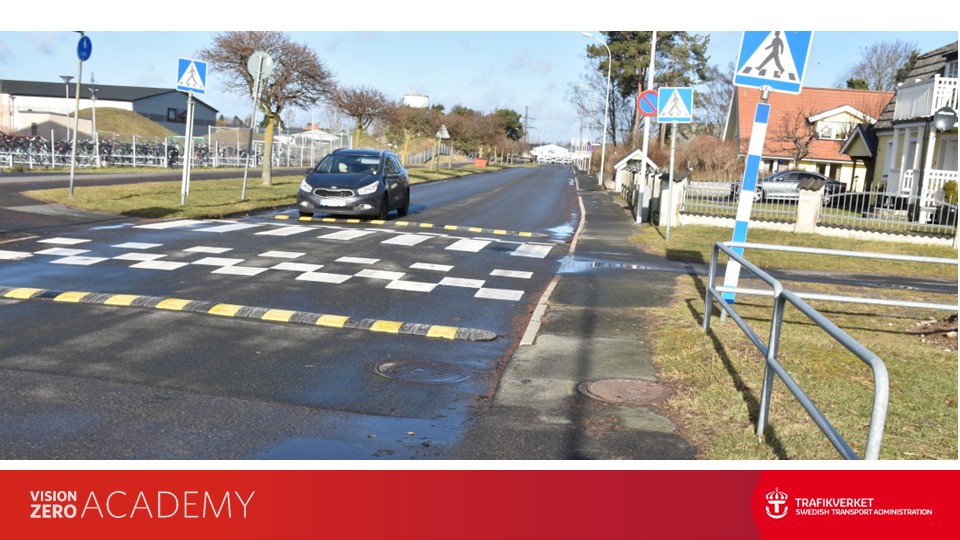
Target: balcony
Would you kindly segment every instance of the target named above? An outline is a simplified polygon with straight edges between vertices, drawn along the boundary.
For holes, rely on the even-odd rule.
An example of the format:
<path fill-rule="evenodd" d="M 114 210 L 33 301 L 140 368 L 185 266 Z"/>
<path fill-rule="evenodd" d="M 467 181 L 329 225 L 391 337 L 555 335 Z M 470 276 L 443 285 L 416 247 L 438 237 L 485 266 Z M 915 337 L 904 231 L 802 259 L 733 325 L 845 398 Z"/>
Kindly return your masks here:
<path fill-rule="evenodd" d="M 938 75 L 930 79 L 914 83 L 901 85 L 897 89 L 895 99 L 894 121 L 907 120 L 932 116 L 938 109 L 945 107 L 958 108 L 958 78 L 945 78 Z"/>

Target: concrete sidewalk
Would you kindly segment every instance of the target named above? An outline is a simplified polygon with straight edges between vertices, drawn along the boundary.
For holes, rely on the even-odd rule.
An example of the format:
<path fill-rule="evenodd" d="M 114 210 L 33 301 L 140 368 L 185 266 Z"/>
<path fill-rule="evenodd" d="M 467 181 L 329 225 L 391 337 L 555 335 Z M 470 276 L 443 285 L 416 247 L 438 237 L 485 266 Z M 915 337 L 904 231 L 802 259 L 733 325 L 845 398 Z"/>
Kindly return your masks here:
<path fill-rule="evenodd" d="M 462 459 L 696 459 L 696 449 L 678 435 L 671 421 L 653 411 L 651 405 L 667 397 L 670 390 L 658 384 L 648 345 L 642 339 L 649 326 L 642 308 L 666 305 L 672 293 L 677 272 L 639 271 L 629 265 L 653 261 L 627 241 L 635 228 L 632 216 L 616 194 L 599 190 L 591 178 L 580 176 L 577 181 L 585 212 L 585 222 L 547 295 L 542 322 L 533 344 L 520 346 L 507 364 L 489 408 L 481 412 L 467 434 L 456 457 Z"/>

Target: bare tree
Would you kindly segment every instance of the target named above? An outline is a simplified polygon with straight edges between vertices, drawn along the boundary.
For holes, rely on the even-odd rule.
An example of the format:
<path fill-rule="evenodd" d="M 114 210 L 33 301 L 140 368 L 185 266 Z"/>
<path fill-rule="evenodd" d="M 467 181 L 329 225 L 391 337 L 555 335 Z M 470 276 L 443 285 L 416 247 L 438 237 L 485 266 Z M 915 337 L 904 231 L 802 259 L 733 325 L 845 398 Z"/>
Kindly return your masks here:
<path fill-rule="evenodd" d="M 724 126 L 734 91 L 733 76 L 736 67 L 731 61 L 725 69 L 715 65 L 711 66 L 708 71 L 709 81 L 702 86 L 702 90 L 694 93 L 697 103 L 697 132 L 721 138 Z"/>
<path fill-rule="evenodd" d="M 231 31 L 214 35 L 212 46 L 199 51 L 199 57 L 225 76 L 224 84 L 230 92 L 243 96 L 253 95 L 254 80 L 247 67 L 248 60 L 255 51 L 263 51 L 273 59 L 273 70 L 269 77 L 261 83 L 260 98 L 256 105 L 263 114 L 266 124 L 262 179 L 264 185 L 272 185 L 272 146 L 274 133 L 281 121 L 281 114 L 288 108 L 307 108 L 324 99 L 334 87 L 333 76 L 319 59 L 315 52 L 304 45 L 293 42 L 285 33 L 270 31 Z"/>
<path fill-rule="evenodd" d="M 772 151 L 777 154 L 785 153 L 791 157 L 794 168 L 799 167 L 800 162 L 810 153 L 811 146 L 817 138 L 815 127 L 808 119 L 812 114 L 799 106 L 795 111 L 784 114 L 777 123 L 772 126 L 771 141 L 773 145 Z"/>
<path fill-rule="evenodd" d="M 868 89 L 889 91 L 895 89 L 898 81 L 898 71 L 919 53 L 916 43 L 908 43 L 897 40 L 892 42 L 878 42 L 861 49 L 861 60 L 851 68 L 847 75 L 841 78 L 844 82 L 837 86 L 845 85 L 846 81 L 860 79 L 866 83 Z"/>
<path fill-rule="evenodd" d="M 375 120 L 381 118 L 387 110 L 390 104 L 385 95 L 378 89 L 361 85 L 353 87 L 342 87 L 336 90 L 331 97 L 332 104 L 347 116 L 353 119 L 355 124 L 355 140 L 359 142 L 360 136 L 371 124 Z"/>
<path fill-rule="evenodd" d="M 410 142 L 416 137 L 432 137 L 440 124 L 439 113 L 431 108 L 416 108 L 400 103 L 394 103 L 387 107 L 384 117 L 388 125 L 388 136 L 401 144 L 401 158 L 404 165 L 406 165 Z"/>

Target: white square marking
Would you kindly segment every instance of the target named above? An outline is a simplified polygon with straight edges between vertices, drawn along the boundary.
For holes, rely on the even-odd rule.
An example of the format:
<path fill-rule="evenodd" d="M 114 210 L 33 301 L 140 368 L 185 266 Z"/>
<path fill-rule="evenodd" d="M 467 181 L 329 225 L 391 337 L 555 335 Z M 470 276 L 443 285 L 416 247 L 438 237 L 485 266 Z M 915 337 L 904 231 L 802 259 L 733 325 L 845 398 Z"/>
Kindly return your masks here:
<path fill-rule="evenodd" d="M 356 264 L 363 264 L 368 265 L 377 263 L 380 259 L 363 258 L 355 257 L 341 257 L 336 260 L 336 262 Z"/>
<path fill-rule="evenodd" d="M 484 280 L 478 280 L 446 277 L 439 282 L 439 285 L 473 288 L 482 288 L 485 282 Z"/>
<path fill-rule="evenodd" d="M 50 261 L 53 264 L 81 265 L 85 266 L 92 265 L 107 260 L 106 258 L 82 256 L 70 256 L 67 257 Z"/>
<path fill-rule="evenodd" d="M 0 250 L 0 260 L 17 260 L 27 258 L 32 256 L 32 253 L 25 252 L 9 251 Z"/>
<path fill-rule="evenodd" d="M 66 257 L 77 255 L 91 251 L 89 250 L 85 250 L 66 248 L 50 248 L 45 250 L 35 252 L 35 254 L 40 255 L 48 255 Z"/>
<path fill-rule="evenodd" d="M 210 227 L 196 228 L 195 231 L 204 232 L 213 232 L 220 233 L 229 232 L 253 228 L 262 227 L 262 224 L 236 223 L 231 223 L 227 224 Z"/>
<path fill-rule="evenodd" d="M 322 265 L 314 264 L 283 262 L 276 265 L 270 268 L 276 270 L 280 270 L 302 272 L 314 272 L 324 266 Z"/>
<path fill-rule="evenodd" d="M 536 244 L 525 243 L 518 248 L 510 255 L 537 258 L 545 258 L 552 248 L 552 245 Z"/>
<path fill-rule="evenodd" d="M 163 261 L 146 261 L 137 263 L 130 266 L 132 268 L 159 270 L 169 271 L 178 269 L 189 264 L 188 263 Z"/>
<path fill-rule="evenodd" d="M 411 268 L 416 269 L 428 270 L 435 271 L 444 272 L 448 272 L 454 268 L 453 266 L 443 265 L 428 263 L 415 263 L 411 265 Z"/>
<path fill-rule="evenodd" d="M 369 278 L 376 279 L 397 280 L 403 277 L 404 273 L 400 272 L 384 271 L 379 270 L 365 269 L 354 275 L 357 277 Z"/>
<path fill-rule="evenodd" d="M 245 259 L 212 257 L 207 257 L 194 262 L 191 264 L 202 265 L 219 266 L 223 267 L 238 264 L 245 261 Z"/>
<path fill-rule="evenodd" d="M 420 292 L 431 292 L 438 284 L 421 282 L 396 280 L 389 283 L 385 288 L 390 289 Z"/>
<path fill-rule="evenodd" d="M 283 226 L 272 230 L 255 233 L 257 235 L 282 236 L 289 236 L 313 230 L 311 227 L 303 226 L 297 226 Z"/>
<path fill-rule="evenodd" d="M 251 276 L 257 275 L 269 269 L 264 267 L 229 266 L 225 266 L 212 271 L 211 273 L 236 275 Z"/>
<path fill-rule="evenodd" d="M 302 274 L 295 279 L 299 280 L 340 284 L 352 278 L 354 276 L 349 275 L 315 272 L 308 272 L 303 274 Z"/>
<path fill-rule="evenodd" d="M 190 252 L 206 253 L 215 254 L 221 254 L 232 250 L 232 248 L 213 247 L 205 246 L 196 246 L 191 248 L 186 249 L 183 251 Z"/>
<path fill-rule="evenodd" d="M 469 252 L 478 252 L 492 242 L 485 240 L 461 239 L 447 247 L 446 250 L 451 250 Z"/>
<path fill-rule="evenodd" d="M 353 230 L 348 229 L 319 236 L 320 239 L 345 240 L 350 240 L 362 237 L 373 233 L 375 231 L 359 230 Z"/>
<path fill-rule="evenodd" d="M 495 269 L 489 274 L 492 276 L 507 277 L 511 278 L 524 279 L 530 279 L 534 273 L 528 272 L 507 270 Z"/>
<path fill-rule="evenodd" d="M 149 249 L 162 246 L 162 244 L 150 243 L 128 242 L 124 243 L 111 246 L 111 247 L 123 249 Z"/>
<path fill-rule="evenodd" d="M 44 243 L 64 245 L 74 245 L 89 242 L 89 239 L 82 239 L 59 237 L 55 237 L 57 238 L 52 238 L 38 241 L 38 243 Z"/>
<path fill-rule="evenodd" d="M 298 252 L 276 251 L 269 251 L 260 254 L 259 256 L 263 257 L 278 258 L 289 259 L 293 259 L 298 258 L 306 254 Z"/>
<path fill-rule="evenodd" d="M 118 260 L 147 261 L 156 260 L 164 257 L 167 255 L 162 254 L 140 253 L 134 252 L 122 254 L 112 258 Z"/>
<path fill-rule="evenodd" d="M 480 288 L 475 295 L 475 298 L 479 298 L 516 301 L 522 297 L 524 291 L 503 289 L 487 288 Z"/>
<path fill-rule="evenodd" d="M 410 246 L 414 246 L 431 238 L 431 236 L 414 234 L 400 234 L 382 242 L 384 244 Z"/>

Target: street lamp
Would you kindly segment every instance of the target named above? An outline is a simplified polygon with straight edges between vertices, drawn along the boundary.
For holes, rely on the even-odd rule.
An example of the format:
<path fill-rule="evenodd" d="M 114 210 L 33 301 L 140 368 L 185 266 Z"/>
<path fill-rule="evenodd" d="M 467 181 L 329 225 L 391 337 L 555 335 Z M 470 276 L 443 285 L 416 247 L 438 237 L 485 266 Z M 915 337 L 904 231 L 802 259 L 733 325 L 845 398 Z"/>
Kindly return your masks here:
<path fill-rule="evenodd" d="M 596 40 L 606 48 L 608 53 L 608 65 L 607 84 L 605 102 L 605 108 L 604 125 L 602 137 L 601 162 L 598 177 L 598 183 L 602 188 L 605 157 L 605 144 L 607 136 L 607 125 L 609 114 L 609 99 L 611 79 L 612 57 L 612 53 L 608 45 L 602 40 L 592 35 L 592 33 L 586 32 L 580 33 L 585 37 Z"/>
<path fill-rule="evenodd" d="M 94 73 L 91 73 L 91 85 L 89 89 L 91 94 L 92 106 L 92 133 L 94 141 L 94 149 L 95 155 L 94 159 L 95 167 L 101 167 L 99 151 L 99 139 L 96 124 L 96 98 L 98 89 L 95 85 Z"/>
<path fill-rule="evenodd" d="M 65 122 L 66 130 L 66 139 L 70 140 L 69 115 L 70 98 L 69 93 L 69 83 L 74 77 L 70 75 L 60 75 L 60 77 L 63 81 L 65 85 L 65 97 L 67 101 L 68 105 Z M 53 145 L 53 142 L 50 143 Z"/>
<path fill-rule="evenodd" d="M 342 128 L 339 133 L 341 143 L 340 148 L 344 148 L 344 138 L 346 134 L 346 131 Z"/>

